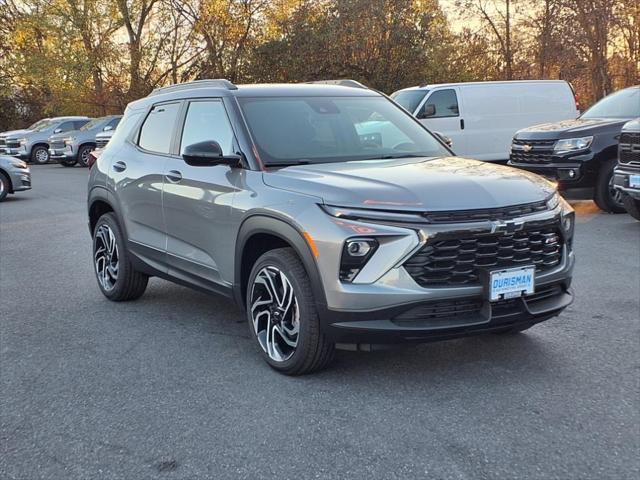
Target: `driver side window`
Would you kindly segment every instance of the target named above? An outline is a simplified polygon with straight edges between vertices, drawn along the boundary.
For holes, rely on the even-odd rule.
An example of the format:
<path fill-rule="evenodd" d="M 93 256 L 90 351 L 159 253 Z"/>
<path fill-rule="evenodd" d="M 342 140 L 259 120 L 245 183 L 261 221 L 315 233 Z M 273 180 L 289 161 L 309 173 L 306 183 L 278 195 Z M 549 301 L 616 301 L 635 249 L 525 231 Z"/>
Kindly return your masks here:
<path fill-rule="evenodd" d="M 234 135 L 222 101 L 218 100 L 208 100 L 206 101 L 192 101 L 189 105 L 184 124 L 180 148 L 181 155 L 187 146 L 204 141 L 215 141 L 219 143 L 225 156 L 234 154 L 233 147 L 233 141 Z"/>
<path fill-rule="evenodd" d="M 446 89 L 433 92 L 427 99 L 421 109 L 419 117 L 422 118 L 431 118 L 454 117 L 459 116 L 459 111 L 457 98 L 455 90 L 451 89 Z"/>

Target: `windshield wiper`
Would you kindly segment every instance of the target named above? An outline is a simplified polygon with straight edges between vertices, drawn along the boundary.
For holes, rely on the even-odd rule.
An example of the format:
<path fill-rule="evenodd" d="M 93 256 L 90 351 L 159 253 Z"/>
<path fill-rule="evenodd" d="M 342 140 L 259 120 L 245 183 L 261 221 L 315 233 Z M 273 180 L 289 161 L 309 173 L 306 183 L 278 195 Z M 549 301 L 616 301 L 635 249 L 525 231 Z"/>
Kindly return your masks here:
<path fill-rule="evenodd" d="M 271 162 L 265 163 L 266 168 L 267 167 L 282 167 L 289 166 L 302 165 L 306 165 L 311 163 L 310 160 L 302 159 L 300 160 L 288 162 Z"/>

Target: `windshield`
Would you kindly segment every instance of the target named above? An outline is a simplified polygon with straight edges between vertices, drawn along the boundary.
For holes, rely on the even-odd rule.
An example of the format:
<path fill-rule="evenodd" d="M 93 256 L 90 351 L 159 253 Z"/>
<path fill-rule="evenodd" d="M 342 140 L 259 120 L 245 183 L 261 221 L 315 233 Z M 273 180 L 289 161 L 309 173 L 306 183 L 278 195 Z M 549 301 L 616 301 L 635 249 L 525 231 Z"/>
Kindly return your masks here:
<path fill-rule="evenodd" d="M 392 99 L 399 104 L 408 111 L 413 114 L 422 100 L 426 95 L 430 91 L 426 90 L 407 90 L 393 93 L 391 96 Z"/>
<path fill-rule="evenodd" d="M 50 121 L 49 119 L 41 119 L 28 127 L 29 130 L 35 130 L 45 125 L 47 125 L 51 122 Z"/>
<path fill-rule="evenodd" d="M 261 159 L 265 164 L 319 163 L 388 158 L 403 158 L 415 156 L 441 156 L 450 154 L 434 137 L 404 111 L 384 97 L 270 97 L 266 98 L 238 98 Z"/>
<path fill-rule="evenodd" d="M 602 99 L 586 111 L 580 118 L 634 118 L 640 116 L 640 87 L 633 87 L 616 92 Z"/>
<path fill-rule="evenodd" d="M 105 122 L 106 118 L 102 117 L 104 118 L 96 118 L 91 120 L 78 129 L 82 131 L 90 130 L 96 127 L 100 124 L 104 122 Z"/>
<path fill-rule="evenodd" d="M 35 131 L 42 132 L 52 127 L 58 123 L 60 122 L 47 121 L 39 125 L 35 128 L 32 129 Z"/>

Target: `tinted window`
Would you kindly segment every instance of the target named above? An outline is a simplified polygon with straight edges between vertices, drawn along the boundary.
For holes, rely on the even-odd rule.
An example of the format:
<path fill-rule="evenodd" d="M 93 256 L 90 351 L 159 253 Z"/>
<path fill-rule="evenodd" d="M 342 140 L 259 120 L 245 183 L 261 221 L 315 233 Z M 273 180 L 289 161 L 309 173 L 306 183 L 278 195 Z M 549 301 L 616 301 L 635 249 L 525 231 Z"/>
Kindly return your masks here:
<path fill-rule="evenodd" d="M 392 94 L 391 98 L 400 105 L 411 113 L 413 114 L 420 103 L 424 97 L 428 92 L 428 90 L 410 90 L 408 91 L 402 91 Z"/>
<path fill-rule="evenodd" d="M 139 144 L 143 149 L 159 153 L 169 153 L 174 128 L 179 108 L 180 103 L 173 103 L 154 106 L 145 120 L 140 132 L 139 140 Z"/>
<path fill-rule="evenodd" d="M 612 94 L 602 99 L 586 111 L 581 118 L 632 118 L 640 116 L 640 88 L 629 88 Z"/>
<path fill-rule="evenodd" d="M 203 141 L 215 141 L 219 143 L 224 154 L 233 154 L 233 133 L 224 107 L 221 101 L 199 101 L 190 103 L 188 109 L 183 130 L 180 150 L 182 154 L 185 147 Z"/>
<path fill-rule="evenodd" d="M 432 115 L 428 115 L 428 118 L 433 118 L 457 116 L 459 114 L 457 98 L 455 91 L 451 88 L 446 90 L 441 90 L 433 92 L 431 96 L 426 101 L 422 111 L 426 111 L 428 105 L 432 105 L 435 107 L 435 111 Z"/>
<path fill-rule="evenodd" d="M 390 158 L 404 158 L 414 156 L 440 156 L 448 153 L 420 124 L 395 104 L 383 97 L 292 97 L 270 98 L 243 98 L 239 100 L 252 135 L 257 145 L 260 156 L 265 163 L 293 163 L 297 162 L 314 163 Z"/>

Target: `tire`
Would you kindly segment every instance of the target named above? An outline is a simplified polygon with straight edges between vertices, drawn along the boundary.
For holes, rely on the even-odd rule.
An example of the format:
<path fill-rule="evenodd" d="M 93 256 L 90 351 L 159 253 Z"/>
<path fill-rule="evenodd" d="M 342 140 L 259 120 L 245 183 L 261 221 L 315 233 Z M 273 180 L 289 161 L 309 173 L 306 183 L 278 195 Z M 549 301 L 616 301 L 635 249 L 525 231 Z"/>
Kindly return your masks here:
<path fill-rule="evenodd" d="M 622 201 L 622 196 L 621 192 L 613 188 L 613 172 L 617 163 L 617 159 L 610 159 L 604 163 L 600 169 L 596 182 L 594 200 L 597 206 L 603 211 L 611 213 L 624 213 L 625 211 Z"/>
<path fill-rule="evenodd" d="M 5 199 L 8 194 L 11 187 L 10 181 L 8 177 L 2 172 L 0 172 L 0 202 L 1 202 Z"/>
<path fill-rule="evenodd" d="M 64 159 L 66 160 L 60 160 L 59 164 L 65 167 L 72 167 L 76 165 L 77 161 L 73 160 L 68 160 Z"/>
<path fill-rule="evenodd" d="M 623 197 L 623 203 L 627 213 L 640 222 L 640 200 L 635 199 L 625 194 Z"/>
<path fill-rule="evenodd" d="M 84 167 L 88 167 L 89 156 L 90 152 L 94 149 L 92 146 L 87 145 L 81 147 L 78 152 L 77 158 L 77 162 L 79 166 Z"/>
<path fill-rule="evenodd" d="M 31 162 L 36 164 L 43 165 L 49 163 L 49 153 L 47 147 L 40 145 L 36 145 L 32 150 L 30 158 Z"/>
<path fill-rule="evenodd" d="M 278 372 L 288 375 L 302 375 L 323 369 L 332 361 L 334 353 L 334 346 L 321 331 L 319 318 L 309 278 L 305 269 L 295 252 L 289 248 L 282 248 L 267 252 L 260 257 L 253 266 L 247 285 L 247 316 L 249 329 L 267 363 Z M 274 300 L 273 290 L 277 292 Z M 278 297 L 282 298 L 281 302 L 277 301 Z"/>
<path fill-rule="evenodd" d="M 123 301 L 134 300 L 143 295 L 148 283 L 148 276 L 135 270 L 129 259 L 129 255 L 125 247 L 125 241 L 117 221 L 113 213 L 106 213 L 98 219 L 93 232 L 93 257 L 94 269 L 100 290 L 111 301 Z"/>

